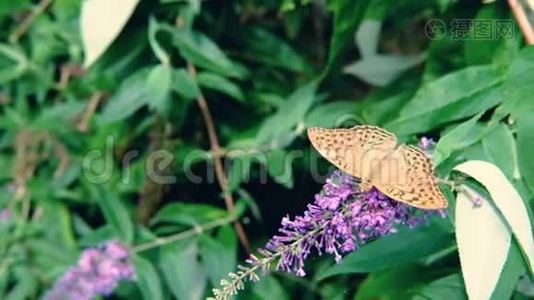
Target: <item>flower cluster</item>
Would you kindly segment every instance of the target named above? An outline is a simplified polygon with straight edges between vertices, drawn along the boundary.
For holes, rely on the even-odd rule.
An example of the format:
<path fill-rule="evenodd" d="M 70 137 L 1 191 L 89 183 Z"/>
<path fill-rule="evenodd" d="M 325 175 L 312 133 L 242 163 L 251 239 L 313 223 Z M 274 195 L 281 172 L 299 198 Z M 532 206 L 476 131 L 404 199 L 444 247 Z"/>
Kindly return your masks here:
<path fill-rule="evenodd" d="M 260 257 L 252 256 L 247 260 L 248 266 L 239 266 L 239 272 L 230 274 L 230 280 L 221 280 L 221 289 L 214 289 L 215 299 L 228 299 L 244 286 L 244 280 L 257 281 L 259 277 L 257 271 L 266 272 L 272 262 L 278 260 L 277 269 L 294 273 L 300 276 L 305 276 L 304 262 L 314 248 L 320 254 L 325 253 L 334 255 L 336 263 L 342 260 L 342 254 L 356 250 L 359 246 L 373 239 L 395 232 L 399 226 L 406 226 L 412 228 L 426 221 L 427 212 L 393 200 L 374 188 L 367 192 L 362 191 L 357 180 L 353 177 L 340 171 L 335 171 L 327 180 L 320 193 L 316 195 L 314 203 L 310 204 L 302 216 L 297 216 L 293 221 L 286 217 L 282 221 L 282 227 L 279 231 L 267 244 L 265 249 L 259 249 Z"/>
<path fill-rule="evenodd" d="M 128 250 L 123 244 L 113 239 L 98 247 L 84 250 L 75 266 L 71 267 L 62 277 L 58 279 L 52 288 L 46 295 L 44 299 L 49 300 L 88 300 L 93 299 L 100 295 L 106 296 L 111 294 L 121 280 L 131 280 L 134 276 L 134 271 L 133 266 L 128 262 L 129 254 Z"/>

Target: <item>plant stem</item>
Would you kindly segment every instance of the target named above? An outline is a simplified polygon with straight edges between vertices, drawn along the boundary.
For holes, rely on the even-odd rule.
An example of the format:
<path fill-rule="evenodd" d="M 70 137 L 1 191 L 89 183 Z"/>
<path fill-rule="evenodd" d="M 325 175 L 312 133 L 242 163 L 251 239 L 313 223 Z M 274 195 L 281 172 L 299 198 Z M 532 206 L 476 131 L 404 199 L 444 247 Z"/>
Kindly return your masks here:
<path fill-rule="evenodd" d="M 220 146 L 213 119 L 206 100 L 203 94 L 201 92 L 197 98 L 197 102 L 202 113 L 204 121 L 206 125 L 212 153 L 221 153 L 222 150 Z M 235 214 L 235 209 L 234 200 L 231 192 L 228 187 L 228 181 L 220 155 L 214 155 L 213 160 L 217 181 L 223 193 L 226 207 L 230 214 Z M 251 254 L 251 247 L 243 227 L 241 223 L 236 219 L 234 222 L 234 228 L 239 238 L 241 243 L 247 252 Z M 193 63 L 187 62 L 187 67 L 190 74 L 194 79 L 197 73 Z"/>
<path fill-rule="evenodd" d="M 52 0 L 41 0 L 39 3 L 32 11 L 20 24 L 10 35 L 8 39 L 10 43 L 15 43 L 24 35 L 35 20 L 38 16 L 44 12 L 50 4 L 51 4 Z"/>
<path fill-rule="evenodd" d="M 188 230 L 183 231 L 179 233 L 165 237 L 159 237 L 152 241 L 135 246 L 132 248 L 132 252 L 136 253 L 144 251 L 161 246 L 166 244 L 175 242 L 186 239 L 193 236 L 203 233 L 207 231 L 233 222 L 236 218 L 230 215 L 229 217 L 218 219 L 214 221 L 206 223 L 202 225 L 194 227 Z"/>

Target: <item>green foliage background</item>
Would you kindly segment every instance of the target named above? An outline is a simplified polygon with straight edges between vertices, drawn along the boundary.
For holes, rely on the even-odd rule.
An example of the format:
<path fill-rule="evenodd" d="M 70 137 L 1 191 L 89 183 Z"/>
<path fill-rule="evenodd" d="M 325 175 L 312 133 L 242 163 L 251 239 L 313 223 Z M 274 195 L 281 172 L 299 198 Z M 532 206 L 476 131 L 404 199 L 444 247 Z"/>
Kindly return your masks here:
<path fill-rule="evenodd" d="M 311 150 L 304 130 L 310 126 L 337 127 L 374 123 L 396 133 L 403 142 L 414 143 L 423 135 L 440 141 L 434 156 L 440 177 L 446 177 L 454 165 L 468 159 L 482 159 L 496 164 L 516 187 L 530 210 L 534 200 L 534 48 L 525 46 L 515 23 L 513 38 L 455 40 L 450 33 L 436 40 L 425 36 L 425 23 L 434 18 L 448 23 L 454 19 L 494 20 L 513 19 L 504 0 L 485 5 L 474 1 L 301 0 L 141 1 L 111 47 L 87 71 L 82 68 L 84 48 L 79 24 L 82 1 L 55 0 L 17 37 L 12 36 L 38 4 L 28 0 L 0 1 L 0 190 L 0 208 L 11 211 L 10 220 L 0 224 L 0 299 L 38 299 L 77 258 L 82 249 L 116 237 L 135 248 L 160 236 L 168 236 L 214 222 L 221 226 L 134 254 L 137 281 L 121 284 L 113 299 L 198 299 L 209 295 L 209 291 L 245 257 L 224 205 L 221 188 L 213 178 L 211 147 L 197 98 L 202 92 L 212 113 L 224 155 L 231 193 L 235 197 L 237 212 L 253 247 L 260 247 L 275 233 L 282 216 L 300 214 L 322 185 L 314 176 L 309 161 L 318 161 L 320 174 L 327 174 L 330 167 Z M 334 268 L 331 257 L 309 259 L 305 278 L 275 272 L 250 287 L 239 297 L 254 299 L 466 299 L 454 236 L 454 209 L 449 209 L 450 217 L 422 229 L 396 234 L 362 247 Z M 528 299 L 528 282 L 520 279 L 528 270 L 515 241 L 492 299 Z M 361 54 L 374 44 L 376 39 L 379 53 L 399 55 L 402 63 L 415 54 L 421 58 L 384 87 L 374 87 L 360 78 L 392 75 L 397 65 Z M 176 181 L 164 185 L 148 178 L 146 170 L 150 155 L 159 149 L 172 154 L 173 162 L 157 174 L 175 176 Z M 357 28 L 371 20 L 383 22 L 380 35 L 370 33 L 357 48 L 354 37 Z M 345 67 L 360 59 L 369 61 L 359 79 L 343 71 Z M 285 158 L 296 150 L 301 154 L 288 165 Z M 191 182 L 185 166 L 203 181 Z M 187 61 L 197 67 L 197 77 L 188 72 Z M 90 156 L 97 160 L 88 170 L 84 164 Z M 269 175 L 261 180 L 262 170 Z"/>

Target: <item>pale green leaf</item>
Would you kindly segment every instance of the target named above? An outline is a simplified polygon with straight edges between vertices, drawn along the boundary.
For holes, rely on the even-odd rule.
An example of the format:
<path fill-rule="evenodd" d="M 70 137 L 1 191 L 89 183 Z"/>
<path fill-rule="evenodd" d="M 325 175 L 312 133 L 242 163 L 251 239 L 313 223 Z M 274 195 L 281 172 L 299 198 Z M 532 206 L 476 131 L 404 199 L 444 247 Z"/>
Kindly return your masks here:
<path fill-rule="evenodd" d="M 139 0 L 107 1 L 109 0 L 87 0 L 83 2 L 81 16 L 81 33 L 83 41 L 85 53 L 84 67 L 88 68 L 100 57 L 116 38 L 132 14 Z"/>
<path fill-rule="evenodd" d="M 500 169 L 494 165 L 490 163 L 482 161 L 469 161 L 455 167 L 455 169 L 472 177 L 482 184 L 488 191 L 496 206 L 503 216 L 522 249 L 530 265 L 531 271 L 534 266 L 534 239 L 532 233 L 532 227 L 525 204 L 518 193 Z M 489 232 L 488 235 L 493 235 Z"/>
<path fill-rule="evenodd" d="M 467 197 L 465 193 L 459 192 L 457 196 L 455 213 L 456 237 L 462 271 L 467 293 L 470 299 L 489 299 L 498 281 L 502 269 L 505 263 L 510 248 L 511 234 L 496 210 L 491 206 L 490 202 L 484 199 L 474 191 L 468 187 L 464 187 L 469 194 L 480 197 L 482 205 L 478 207 L 473 205 L 472 201 Z"/>

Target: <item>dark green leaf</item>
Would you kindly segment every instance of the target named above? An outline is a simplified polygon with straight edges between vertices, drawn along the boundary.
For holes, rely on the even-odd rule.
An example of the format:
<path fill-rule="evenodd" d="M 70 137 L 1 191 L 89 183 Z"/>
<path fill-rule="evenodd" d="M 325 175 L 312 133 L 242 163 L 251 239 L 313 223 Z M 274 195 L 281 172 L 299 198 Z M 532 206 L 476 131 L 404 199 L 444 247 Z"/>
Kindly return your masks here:
<path fill-rule="evenodd" d="M 223 77 L 213 73 L 205 72 L 200 72 L 197 77 L 198 84 L 203 87 L 217 91 L 227 95 L 237 100 L 241 101 L 245 101 L 245 96 L 239 86 L 231 81 Z"/>
<path fill-rule="evenodd" d="M 320 280 L 336 275 L 344 274 L 373 272 L 397 265 L 407 263 L 419 261 L 425 257 L 446 248 L 452 241 L 452 237 L 450 233 L 439 227 L 435 226 L 430 226 L 417 229 L 411 231 L 407 230 L 381 238 L 364 246 L 343 258 L 343 262 L 328 269 L 319 275 Z M 416 247 L 406 247 L 406 245 L 419 245 Z"/>
<path fill-rule="evenodd" d="M 456 273 L 451 275 L 438 279 L 432 282 L 426 286 L 421 289 L 413 299 L 414 300 L 441 299 L 467 300 L 467 295 L 466 295 L 462 277 L 460 273 Z"/>
<path fill-rule="evenodd" d="M 204 204 L 171 203 L 165 206 L 155 215 L 151 221 L 152 223 L 165 222 L 177 223 L 179 224 L 195 226 L 218 219 L 226 217 L 227 213 L 226 211 L 216 207 Z"/>
<path fill-rule="evenodd" d="M 220 74 L 221 75 L 230 77 L 243 78 L 247 76 L 247 71 L 241 66 L 231 61 L 214 42 L 205 35 L 201 33 L 186 29 L 179 29 L 173 28 L 169 30 L 173 33 L 175 47 L 176 45 L 184 58 L 201 67 Z"/>

